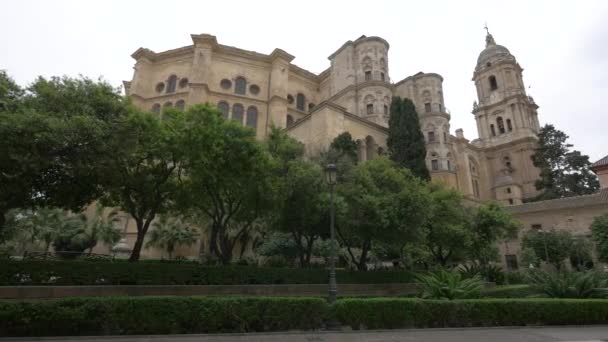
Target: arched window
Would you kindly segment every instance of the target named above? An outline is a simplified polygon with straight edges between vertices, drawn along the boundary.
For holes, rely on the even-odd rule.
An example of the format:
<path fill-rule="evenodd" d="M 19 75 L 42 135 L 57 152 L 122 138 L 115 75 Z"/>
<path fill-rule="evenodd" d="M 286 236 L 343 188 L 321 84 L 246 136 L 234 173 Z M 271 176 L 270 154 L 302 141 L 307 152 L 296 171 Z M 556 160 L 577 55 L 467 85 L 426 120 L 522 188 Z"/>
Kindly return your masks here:
<path fill-rule="evenodd" d="M 429 131 L 428 134 L 428 142 L 430 143 L 435 142 L 435 132 L 433 131 Z"/>
<path fill-rule="evenodd" d="M 374 110 L 374 108 L 373 104 L 367 104 L 366 107 L 366 113 L 369 114 L 373 114 Z"/>
<path fill-rule="evenodd" d="M 154 113 L 159 114 L 161 110 L 161 105 L 158 103 L 156 103 L 152 106 L 151 111 Z"/>
<path fill-rule="evenodd" d="M 242 104 L 236 103 L 238 104 L 234 104 L 232 110 L 232 120 L 234 120 L 241 124 L 243 124 L 243 122 L 244 108 Z"/>
<path fill-rule="evenodd" d="M 498 85 L 497 82 L 496 77 L 492 75 L 492 76 L 489 77 L 489 80 L 490 90 L 493 90 L 491 91 L 498 89 Z"/>
<path fill-rule="evenodd" d="M 493 124 L 491 124 L 490 127 L 492 136 L 496 136 L 495 128 Z"/>
<path fill-rule="evenodd" d="M 383 113 L 386 115 L 390 114 L 389 113 L 389 109 L 388 105 L 385 104 L 383 107 Z"/>
<path fill-rule="evenodd" d="M 502 117 L 497 117 L 497 123 L 499 134 L 503 134 L 505 133 L 505 129 L 504 122 Z"/>
<path fill-rule="evenodd" d="M 167 82 L 166 93 L 171 93 L 175 92 L 177 84 L 177 77 L 176 75 L 172 75 L 168 78 Z"/>
<path fill-rule="evenodd" d="M 289 114 L 287 114 L 286 119 L 286 126 L 289 127 L 293 125 L 294 123 L 294 121 L 293 116 L 292 116 Z"/>
<path fill-rule="evenodd" d="M 247 93 L 246 92 L 247 83 L 244 77 L 237 77 L 235 81 L 235 93 L 243 95 Z"/>
<path fill-rule="evenodd" d="M 172 102 L 168 101 L 169 102 L 164 102 L 166 103 L 162 106 L 165 108 L 168 108 L 173 106 Z"/>
<path fill-rule="evenodd" d="M 229 105 L 227 102 L 223 101 L 222 101 L 218 103 L 218 108 L 222 114 L 222 116 L 224 119 L 228 119 L 229 115 Z"/>
<path fill-rule="evenodd" d="M 370 160 L 374 158 L 377 151 L 377 146 L 373 137 L 371 136 L 367 136 L 365 140 L 366 144 L 366 154 L 367 160 Z"/>
<path fill-rule="evenodd" d="M 257 122 L 258 112 L 257 107 L 253 106 L 249 106 L 247 110 L 246 125 L 253 128 L 257 130 Z"/>
<path fill-rule="evenodd" d="M 385 81 L 385 76 L 384 72 L 380 72 L 380 77 L 381 81 Z"/>
<path fill-rule="evenodd" d="M 425 103 L 425 112 L 431 112 L 432 110 L 431 103 Z"/>
<path fill-rule="evenodd" d="M 507 128 L 510 133 L 513 129 L 512 124 L 510 119 L 508 119 L 506 120 L 507 126 Z"/>
<path fill-rule="evenodd" d="M 299 110 L 304 111 L 305 109 L 305 97 L 302 93 L 298 93 L 296 97 L 296 108 Z"/>
<path fill-rule="evenodd" d="M 183 100 L 179 100 L 175 103 L 175 107 L 179 109 L 180 110 L 184 110 L 185 108 L 185 101 Z"/>

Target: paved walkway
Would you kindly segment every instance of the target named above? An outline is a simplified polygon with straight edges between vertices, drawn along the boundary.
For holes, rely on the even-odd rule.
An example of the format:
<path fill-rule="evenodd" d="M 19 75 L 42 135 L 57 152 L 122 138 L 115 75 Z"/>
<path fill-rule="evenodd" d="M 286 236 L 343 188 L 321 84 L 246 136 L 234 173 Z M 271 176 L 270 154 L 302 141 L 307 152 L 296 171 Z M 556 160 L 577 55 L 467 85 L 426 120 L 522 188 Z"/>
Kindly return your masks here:
<path fill-rule="evenodd" d="M 608 342 L 608 326 L 571 326 L 567 327 L 500 328 L 440 329 L 421 329 L 360 332 L 326 332 L 298 333 L 238 334 L 206 335 L 190 335 L 115 337 L 48 338 L 40 339 L 6 339 L 0 338 L 0 341 L 66 341 L 99 342 L 192 342 L 273 342 L 285 341 L 292 342 L 429 342 L 469 342 L 473 341 L 492 342 L 518 342 L 522 341 L 539 342 L 551 342 L 555 341 L 570 342 Z"/>

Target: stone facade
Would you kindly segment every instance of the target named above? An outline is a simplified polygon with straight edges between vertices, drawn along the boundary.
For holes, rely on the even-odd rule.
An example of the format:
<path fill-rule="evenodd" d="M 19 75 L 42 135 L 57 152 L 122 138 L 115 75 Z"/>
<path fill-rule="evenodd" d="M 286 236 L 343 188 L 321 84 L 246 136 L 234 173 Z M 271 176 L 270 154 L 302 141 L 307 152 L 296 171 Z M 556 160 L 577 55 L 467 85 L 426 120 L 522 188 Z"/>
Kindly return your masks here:
<path fill-rule="evenodd" d="M 359 145 L 359 160 L 364 161 L 386 151 L 387 126 L 391 99 L 394 95 L 411 99 L 415 104 L 426 141 L 427 162 L 433 181 L 442 182 L 462 192 L 471 201 L 478 203 L 489 200 L 497 200 L 508 206 L 520 207 L 524 199 L 538 195 L 533 183 L 539 176 L 539 170 L 533 165 L 530 157 L 536 145 L 539 125 L 536 103 L 526 92 L 522 75 L 523 70 L 508 49 L 496 43 L 489 32 L 486 37 L 486 46 L 479 56 L 472 76 L 478 95 L 471 111 L 476 121 L 479 138 L 469 142 L 460 128 L 451 135 L 450 124 L 451 113 L 446 109 L 442 86 L 443 78 L 440 74 L 420 72 L 396 82 L 391 82 L 388 59 L 389 43 L 382 38 L 362 36 L 353 41 L 348 41 L 328 57 L 331 66 L 319 74 L 314 74 L 292 63 L 294 56 L 280 49 L 264 54 L 219 44 L 215 36 L 205 34 L 191 35 L 193 45 L 158 53 L 141 47 L 131 55 L 136 61 L 132 80 L 124 82 L 126 92 L 140 108 L 162 114 L 163 108 L 173 106 L 182 108 L 199 103 L 210 103 L 218 106 L 225 117 L 254 128 L 260 141 L 266 137 L 272 125 L 283 128 L 293 137 L 305 144 L 308 153 L 312 155 L 326 149 L 334 138 L 344 132 L 349 132 Z M 513 210 L 515 216 L 530 224 L 563 225 L 555 220 L 575 216 L 571 211 L 532 210 L 528 208 Z M 580 227 L 588 227 L 589 219 L 606 208 L 601 209 L 588 208 Z M 196 246 L 182 251 L 186 254 L 195 254 Z M 130 225 L 126 229 L 129 240 L 134 239 Z M 504 244 L 504 253 L 509 255 L 509 244 Z M 511 251 L 518 248 L 517 243 L 511 242 Z M 605 172 L 600 177 L 608 178 L 608 166 Z"/>

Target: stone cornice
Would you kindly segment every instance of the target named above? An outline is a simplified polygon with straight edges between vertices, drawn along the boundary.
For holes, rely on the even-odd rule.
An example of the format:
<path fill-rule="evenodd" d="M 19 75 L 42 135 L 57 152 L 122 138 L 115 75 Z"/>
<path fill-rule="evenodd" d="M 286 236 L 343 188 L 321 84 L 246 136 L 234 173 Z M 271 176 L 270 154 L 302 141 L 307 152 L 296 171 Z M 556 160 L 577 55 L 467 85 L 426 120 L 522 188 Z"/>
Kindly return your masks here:
<path fill-rule="evenodd" d="M 411 80 L 416 80 L 421 78 L 430 77 L 434 77 L 439 78 L 443 83 L 443 78 L 440 74 L 434 73 L 429 73 L 419 72 L 415 74 L 410 76 L 409 76 L 394 84 L 395 87 L 401 85 L 401 84 Z"/>
<path fill-rule="evenodd" d="M 366 42 L 375 41 L 380 42 L 384 44 L 387 50 L 390 48 L 390 44 L 387 41 L 380 37 L 374 36 L 366 37 L 368 36 L 363 35 L 353 42 L 351 39 L 344 43 L 344 44 L 328 57 L 329 60 L 333 59 L 336 55 L 340 53 L 341 51 L 350 46 L 356 47 L 358 44 Z"/>
<path fill-rule="evenodd" d="M 191 38 L 195 46 L 196 45 L 209 45 L 213 47 L 217 46 L 218 45 L 216 37 L 212 35 L 208 34 L 191 34 Z"/>

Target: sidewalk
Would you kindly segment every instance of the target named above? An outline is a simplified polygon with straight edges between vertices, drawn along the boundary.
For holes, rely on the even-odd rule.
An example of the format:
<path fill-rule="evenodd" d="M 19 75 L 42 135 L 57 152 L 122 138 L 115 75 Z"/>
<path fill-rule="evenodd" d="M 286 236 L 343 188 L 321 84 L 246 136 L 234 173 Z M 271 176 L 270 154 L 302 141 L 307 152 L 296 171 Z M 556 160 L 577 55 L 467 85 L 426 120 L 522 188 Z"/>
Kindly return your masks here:
<path fill-rule="evenodd" d="M 67 338 L 63 337 L 47 338 L 0 338 L 0 341 L 46 341 L 127 342 L 212 342 L 277 342 L 281 341 L 296 342 L 406 342 L 414 341 L 419 342 L 469 342 L 474 341 L 503 342 L 522 341 L 539 342 L 561 341 L 566 342 L 595 342 L 608 341 L 608 326 L 568 326 L 566 327 L 491 328 L 427 329 L 418 329 L 374 331 L 359 332 L 355 331 L 343 332 L 311 332 L 236 334 L 192 335 L 138 336 L 79 337 Z"/>

